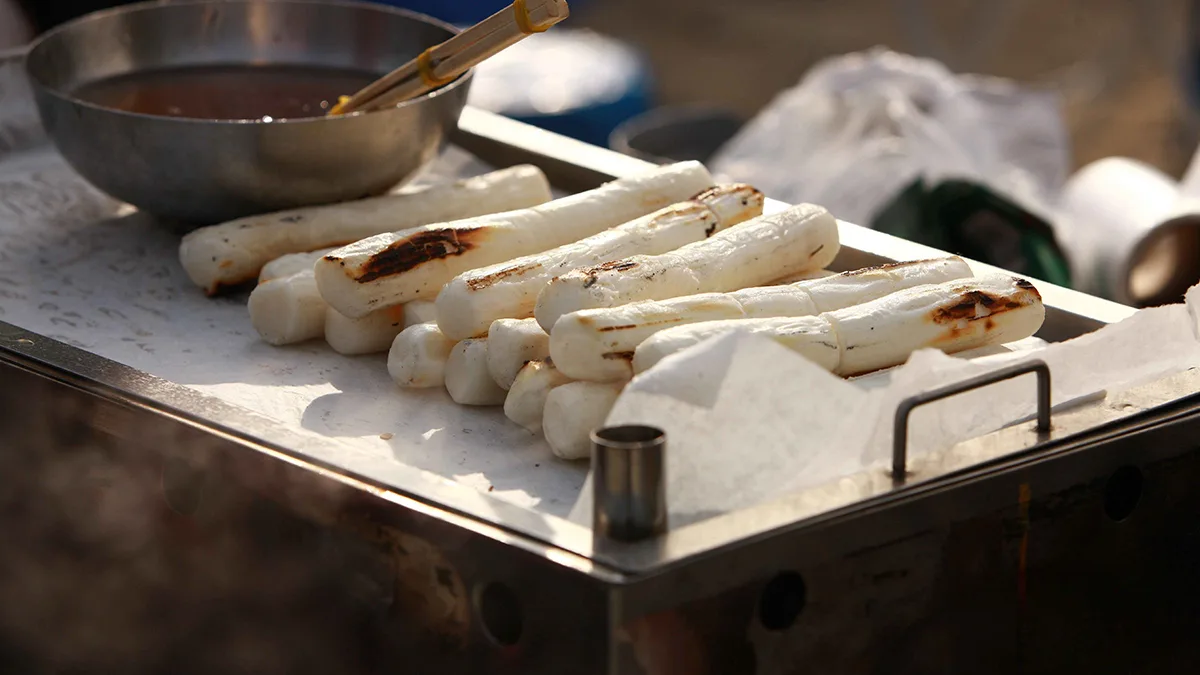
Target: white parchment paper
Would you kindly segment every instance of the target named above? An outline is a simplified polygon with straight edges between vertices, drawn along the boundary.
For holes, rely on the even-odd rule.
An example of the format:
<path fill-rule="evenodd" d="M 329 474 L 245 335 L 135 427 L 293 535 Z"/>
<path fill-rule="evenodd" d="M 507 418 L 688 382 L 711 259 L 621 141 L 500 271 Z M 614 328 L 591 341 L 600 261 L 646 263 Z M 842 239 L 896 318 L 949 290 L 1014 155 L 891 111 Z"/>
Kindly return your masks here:
<path fill-rule="evenodd" d="M 575 501 L 585 468 L 553 460 L 541 439 L 508 422 L 499 409 L 460 408 L 442 391 L 399 391 L 386 374 L 386 355 L 347 358 L 333 352 L 320 341 L 281 349 L 261 343 L 250 324 L 243 295 L 209 300 L 188 280 L 177 261 L 178 233 L 93 191 L 52 153 L 38 152 L 0 158 L 0 319 L 287 423 L 301 431 L 329 439 L 327 456 L 318 458 L 357 472 L 368 463 L 375 478 L 387 482 L 378 467 L 400 462 L 495 494 L 519 504 L 561 514 Z M 485 169 L 452 152 L 441 169 Z"/>
<path fill-rule="evenodd" d="M 563 515 L 575 500 L 587 467 L 555 461 L 542 440 L 505 419 L 500 409 L 460 408 L 442 391 L 400 391 L 387 376 L 385 355 L 350 358 L 338 355 L 319 342 L 278 349 L 261 342 L 250 325 L 244 295 L 209 300 L 188 280 L 177 261 L 179 233 L 98 193 L 77 176 L 45 143 L 17 60 L 0 58 L 0 320 L 72 345 L 284 422 L 299 432 L 321 440 L 319 459 L 388 483 L 390 470 L 408 465 L 547 513 Z M 414 183 L 486 173 L 491 168 L 454 147 Z"/>
<path fill-rule="evenodd" d="M 893 420 L 897 404 L 909 396 L 1037 357 L 1050 366 L 1054 406 L 1119 391 L 1200 366 L 1200 287 L 1190 290 L 1185 304 L 1143 310 L 1122 321 L 1073 340 L 1016 352 L 967 360 L 948 356 L 937 350 L 919 350 L 905 365 L 867 380 L 847 382 L 764 337 L 732 335 L 714 338 L 668 358 L 630 382 L 608 418 L 608 424 L 647 424 L 664 429 L 668 439 L 667 465 L 669 514 L 673 527 L 761 503 L 850 475 L 890 458 Z M 911 459 L 993 431 L 1035 413 L 1034 380 L 1031 375 L 977 390 L 916 410 L 910 419 L 909 454 Z M 570 517 L 585 524 L 591 517 L 590 481 Z"/>

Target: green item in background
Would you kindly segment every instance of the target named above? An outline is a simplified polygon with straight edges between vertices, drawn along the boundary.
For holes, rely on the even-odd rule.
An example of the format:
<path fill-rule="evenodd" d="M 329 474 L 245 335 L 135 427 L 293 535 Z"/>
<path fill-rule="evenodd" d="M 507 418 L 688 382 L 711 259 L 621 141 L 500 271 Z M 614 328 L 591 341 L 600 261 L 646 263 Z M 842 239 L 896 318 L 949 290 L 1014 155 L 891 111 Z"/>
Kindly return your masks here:
<path fill-rule="evenodd" d="M 1069 265 L 1049 224 L 1010 200 L 981 185 L 966 180 L 945 180 L 929 188 L 923 179 L 917 179 L 891 201 L 871 223 L 872 228 L 899 237 L 970 258 L 1024 275 L 1066 287 L 1071 283 Z"/>

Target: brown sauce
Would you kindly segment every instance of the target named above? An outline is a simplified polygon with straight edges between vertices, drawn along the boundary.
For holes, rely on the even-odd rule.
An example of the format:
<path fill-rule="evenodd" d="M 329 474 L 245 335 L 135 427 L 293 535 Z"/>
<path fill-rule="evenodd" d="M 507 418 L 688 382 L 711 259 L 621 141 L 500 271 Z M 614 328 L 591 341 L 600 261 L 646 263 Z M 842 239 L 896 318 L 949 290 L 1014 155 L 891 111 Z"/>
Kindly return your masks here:
<path fill-rule="evenodd" d="M 270 118 L 274 120 L 321 117 L 343 95 L 354 94 L 379 76 L 355 70 L 306 66 L 198 66 L 137 72 L 83 85 L 72 94 L 77 98 L 99 106 L 150 115 L 216 120 L 256 120 Z"/>

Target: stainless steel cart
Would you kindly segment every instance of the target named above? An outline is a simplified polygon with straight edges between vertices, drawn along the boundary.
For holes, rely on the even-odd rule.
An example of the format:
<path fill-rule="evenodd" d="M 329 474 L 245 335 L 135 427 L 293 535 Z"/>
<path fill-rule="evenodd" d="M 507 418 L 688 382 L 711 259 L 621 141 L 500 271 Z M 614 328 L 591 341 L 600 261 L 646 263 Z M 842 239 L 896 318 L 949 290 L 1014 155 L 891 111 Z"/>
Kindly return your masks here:
<path fill-rule="evenodd" d="M 1050 433 L 1020 424 L 912 465 L 907 476 L 860 482 L 859 492 L 783 500 L 671 530 L 663 537 L 630 544 L 594 537 L 589 529 L 461 484 L 395 471 L 384 477 L 322 460 L 290 425 L 8 323 L 0 316 L 0 651 L 7 672 L 456 672 L 709 674 L 830 673 L 1194 672 L 1200 664 L 1200 518 L 1198 379 L 1187 374 L 1144 389 L 1127 409 L 1057 414 Z M 645 168 L 642 162 L 469 108 L 454 142 L 495 166 L 535 162 L 561 190 L 578 191 Z M 1046 339 L 1067 339 L 1125 317 L 1132 310 L 1063 289 L 1046 288 Z M 930 249 L 847 225 L 837 268 L 930 257 Z"/>

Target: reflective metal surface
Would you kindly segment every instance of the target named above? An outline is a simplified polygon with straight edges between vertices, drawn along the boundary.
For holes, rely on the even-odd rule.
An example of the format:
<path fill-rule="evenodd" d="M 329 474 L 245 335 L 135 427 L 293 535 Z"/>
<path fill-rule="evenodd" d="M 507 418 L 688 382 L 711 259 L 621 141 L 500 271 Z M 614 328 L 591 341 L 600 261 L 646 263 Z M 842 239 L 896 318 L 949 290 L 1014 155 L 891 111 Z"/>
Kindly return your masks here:
<path fill-rule="evenodd" d="M 184 442 L 164 444 L 188 447 L 205 438 L 251 462 L 266 460 L 286 466 L 289 473 L 312 474 L 314 478 L 367 493 L 405 511 L 417 511 L 515 547 L 543 554 L 547 543 L 563 549 L 552 555 L 560 564 L 598 576 L 607 572 L 576 552 L 591 551 L 591 532 L 577 524 L 530 511 L 480 491 L 442 480 L 432 480 L 416 467 L 407 471 L 398 479 L 387 484 L 370 475 L 358 474 L 314 460 L 313 442 L 282 422 L 262 416 L 181 385 L 167 381 L 0 321 L 0 365 L 28 371 L 65 389 L 79 390 L 129 412 L 121 427 L 132 441 L 142 427 L 160 424 L 162 417 L 195 427 L 197 431 Z M 19 388 L 14 379 L 0 376 L 0 392 Z M 87 418 L 80 423 L 87 427 L 96 423 Z"/>
<path fill-rule="evenodd" d="M 118 394 L 4 350 L 16 340 L 0 337 L 0 527 L 9 538 L 0 551 L 0 673 L 94 672 L 197 675 L 220 672 L 361 674 L 406 671 L 405 664 L 420 663 L 417 672 L 484 673 L 562 673 L 558 665 L 578 659 L 583 666 L 569 672 L 598 675 L 605 672 L 606 585 L 620 579 L 575 557 L 454 512 L 342 476 L 197 421 L 186 412 Z M 112 364 L 106 378 L 154 396 L 157 384 Z M 520 626 L 519 644 L 501 649 L 492 637 L 511 638 L 513 626 Z M 570 621 L 546 607 L 571 607 Z"/>
<path fill-rule="evenodd" d="M 39 362 L 48 355 L 63 364 L 82 359 L 78 351 L 12 331 L 0 343 L 0 421 L 3 524 L 9 544 L 0 555 L 0 665 L 5 672 L 46 672 L 103 665 L 111 673 L 243 671 L 249 648 L 254 672 L 287 673 L 316 666 L 342 673 L 387 672 L 417 661 L 446 672 L 707 675 L 738 673 L 867 672 L 932 674 L 1038 672 L 1192 672 L 1200 660 L 1195 640 L 1200 493 L 1200 456 L 1192 443 L 1200 428 L 1196 396 L 1089 438 L 979 467 L 971 463 L 988 456 L 987 446 L 914 464 L 915 474 L 961 469 L 943 481 L 865 501 L 846 489 L 844 509 L 805 519 L 839 500 L 827 489 L 820 507 L 811 495 L 691 527 L 707 553 L 628 576 L 459 513 L 341 476 L 153 402 L 174 388 L 110 363 L 92 374 L 141 396 L 124 395 Z M 1149 406 L 1156 398 L 1119 396 L 1114 406 Z M 764 517 L 781 525 L 764 535 L 748 536 Z M 1194 372 L 1174 385 L 1195 388 Z M 237 414 L 237 410 L 213 408 L 206 415 Z M 891 482 L 883 466 L 875 482 Z"/>
<path fill-rule="evenodd" d="M 79 86 L 115 76 L 168 67 L 251 64 L 337 67 L 383 74 L 451 36 L 455 28 L 387 6 L 300 0 L 215 0 L 139 4 L 91 15 L 49 32 L 32 47 L 26 62 L 46 130 L 71 165 L 90 182 L 110 195 L 158 215 L 195 223 L 210 223 L 255 213 L 359 198 L 385 192 L 435 157 L 465 104 L 471 73 L 434 92 L 386 111 L 340 117 L 278 121 L 208 121 L 143 115 L 92 106 L 70 96 Z"/>

